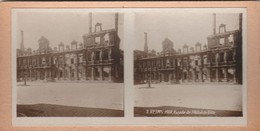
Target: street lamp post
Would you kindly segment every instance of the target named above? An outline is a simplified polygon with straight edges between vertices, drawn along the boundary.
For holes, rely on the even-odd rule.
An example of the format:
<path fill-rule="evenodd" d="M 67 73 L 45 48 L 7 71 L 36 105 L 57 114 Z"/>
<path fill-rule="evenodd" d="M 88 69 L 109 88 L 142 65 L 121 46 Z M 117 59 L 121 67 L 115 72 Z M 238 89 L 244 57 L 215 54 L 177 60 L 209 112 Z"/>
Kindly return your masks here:
<path fill-rule="evenodd" d="M 148 86 L 150 89 L 151 85 L 151 68 L 149 68 L 148 83 Z"/>

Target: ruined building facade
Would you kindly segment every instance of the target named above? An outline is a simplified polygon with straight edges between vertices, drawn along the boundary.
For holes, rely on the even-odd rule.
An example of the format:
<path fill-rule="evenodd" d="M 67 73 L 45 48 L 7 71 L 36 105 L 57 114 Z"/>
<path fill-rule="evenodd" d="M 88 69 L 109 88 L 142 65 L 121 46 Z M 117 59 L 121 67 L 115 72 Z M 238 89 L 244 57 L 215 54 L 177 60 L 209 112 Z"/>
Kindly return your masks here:
<path fill-rule="evenodd" d="M 96 23 L 95 26 L 94 31 L 92 31 L 92 15 L 90 12 L 90 20 L 89 33 L 83 36 L 83 43 L 79 43 L 75 41 L 71 41 L 70 45 L 65 45 L 61 43 L 53 49 L 50 47 L 50 43 L 48 39 L 42 36 L 38 41 L 39 48 L 35 51 L 29 48 L 25 49 L 23 41 L 23 31 L 21 32 L 22 38 L 21 45 L 20 49 L 17 49 L 17 81 L 27 80 L 30 81 L 43 80 L 47 81 L 72 80 L 83 80 L 102 81 L 123 82 L 123 51 L 119 48 L 120 43 L 120 39 L 118 35 L 118 14 L 115 15 L 115 28 L 111 29 L 103 30 L 101 23 Z"/>
<path fill-rule="evenodd" d="M 221 24 L 217 33 L 216 28 L 216 16 L 214 13 L 213 18 L 213 34 L 207 37 L 208 42 L 207 45 L 202 46 L 202 43 L 196 43 L 195 47 L 188 47 L 188 45 L 183 45 L 183 48 L 176 51 L 173 46 L 173 43 L 170 39 L 166 38 L 162 43 L 163 50 L 158 54 L 153 51 L 147 52 L 147 42 L 144 51 L 136 50 L 134 52 L 134 80 L 135 84 L 146 83 L 150 81 L 153 83 L 159 83 L 163 82 L 170 83 L 178 83 L 197 82 L 212 83 L 217 82 L 242 84 L 242 75 L 243 77 L 242 68 L 242 14 L 239 14 L 239 29 L 231 31 L 226 31 L 226 25 Z M 145 33 L 145 39 L 147 39 L 147 35 Z"/>

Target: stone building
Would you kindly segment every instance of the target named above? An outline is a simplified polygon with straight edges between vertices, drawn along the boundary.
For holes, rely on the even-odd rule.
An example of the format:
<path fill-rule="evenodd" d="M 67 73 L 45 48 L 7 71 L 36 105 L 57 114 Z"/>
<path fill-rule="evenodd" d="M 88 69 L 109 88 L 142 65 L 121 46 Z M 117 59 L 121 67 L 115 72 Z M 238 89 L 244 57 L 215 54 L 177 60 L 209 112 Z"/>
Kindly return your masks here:
<path fill-rule="evenodd" d="M 17 81 L 27 80 L 29 81 L 44 80 L 48 81 L 69 80 L 83 80 L 102 81 L 123 82 L 123 51 L 119 48 L 120 43 L 120 39 L 118 35 L 118 13 L 115 14 L 115 28 L 111 29 L 103 30 L 101 23 L 96 23 L 95 26 L 94 31 L 92 31 L 92 15 L 90 12 L 89 17 L 90 15 L 89 21 L 90 20 L 89 32 L 83 36 L 83 43 L 79 43 L 73 40 L 68 46 L 63 43 L 59 43 L 58 47 L 51 48 L 49 40 L 43 36 L 38 40 L 39 49 L 33 51 L 29 48 L 25 49 L 24 45 L 23 36 L 23 31 L 21 32 L 22 38 L 21 45 L 20 49 L 17 49 Z"/>
<path fill-rule="evenodd" d="M 173 43 L 170 39 L 166 38 L 162 43 L 162 50 L 160 53 L 148 52 L 147 39 L 147 34 L 145 34 L 145 47 L 144 51 L 136 50 L 134 52 L 134 80 L 135 84 L 146 83 L 150 81 L 153 83 L 159 83 L 163 82 L 170 83 L 202 82 L 206 82 L 210 83 L 214 82 L 233 83 L 242 84 L 242 18 L 242 14 L 239 14 L 239 29 L 231 31 L 226 31 L 226 25 L 222 24 L 219 27 L 219 32 L 216 31 L 216 16 L 217 15 L 213 14 L 213 34 L 207 37 L 208 42 L 207 45 L 202 46 L 199 42 L 195 44 L 195 47 L 188 47 L 188 45 L 183 45 L 183 48 L 176 51 Z"/>

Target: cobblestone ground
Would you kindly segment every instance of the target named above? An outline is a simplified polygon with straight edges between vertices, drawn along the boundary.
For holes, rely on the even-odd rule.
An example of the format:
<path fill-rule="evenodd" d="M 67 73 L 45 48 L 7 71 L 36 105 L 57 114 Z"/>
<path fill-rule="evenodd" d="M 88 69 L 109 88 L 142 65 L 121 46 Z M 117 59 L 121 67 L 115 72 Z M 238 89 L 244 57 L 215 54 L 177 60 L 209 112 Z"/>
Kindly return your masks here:
<path fill-rule="evenodd" d="M 242 111 L 242 85 L 216 85 L 218 84 L 212 85 L 207 84 L 205 85 L 173 85 L 153 84 L 152 87 L 154 88 L 148 88 L 147 85 L 135 85 L 135 107 L 152 107 L 167 106 L 184 107 L 191 108 L 208 109 L 223 110 L 238 111 Z"/>
<path fill-rule="evenodd" d="M 88 83 L 80 82 L 82 83 L 74 82 L 28 82 L 28 86 L 22 86 L 23 83 L 18 83 L 17 90 L 17 104 L 20 105 L 46 104 L 62 105 L 69 106 L 81 107 L 96 108 L 113 109 L 118 110 L 123 110 L 123 92 L 124 88 L 122 83 Z"/>

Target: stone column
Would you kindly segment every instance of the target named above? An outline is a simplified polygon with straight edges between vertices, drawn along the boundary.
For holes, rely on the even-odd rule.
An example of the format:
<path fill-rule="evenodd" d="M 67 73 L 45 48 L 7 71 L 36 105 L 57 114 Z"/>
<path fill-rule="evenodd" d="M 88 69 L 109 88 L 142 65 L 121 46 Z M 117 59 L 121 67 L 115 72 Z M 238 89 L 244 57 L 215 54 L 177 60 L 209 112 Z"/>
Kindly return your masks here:
<path fill-rule="evenodd" d="M 227 69 L 225 68 L 223 68 L 224 79 L 222 80 L 226 82 L 227 80 Z"/>
<path fill-rule="evenodd" d="M 94 62 L 95 55 L 94 50 L 91 54 L 91 61 Z"/>
<path fill-rule="evenodd" d="M 224 63 L 227 63 L 227 51 L 225 51 L 224 54 Z"/>
<path fill-rule="evenodd" d="M 111 71 L 111 66 L 109 66 L 109 70 L 108 81 L 109 81 L 113 80 L 110 78 L 112 78 L 111 74 L 112 76 Z"/>
<path fill-rule="evenodd" d="M 32 77 L 33 81 L 35 81 L 36 76 L 35 75 L 35 70 L 32 70 L 33 78 Z"/>
<path fill-rule="evenodd" d="M 114 71 L 115 72 L 115 76 L 118 80 L 119 74 L 119 68 L 117 64 L 116 63 Z"/>
<path fill-rule="evenodd" d="M 60 70 L 58 68 L 58 74 L 57 78 L 59 81 L 60 77 Z"/>
<path fill-rule="evenodd" d="M 234 49 L 233 54 L 233 60 L 235 63 L 236 59 L 236 49 Z"/>
<path fill-rule="evenodd" d="M 161 81 L 161 75 L 159 70 L 158 75 L 158 79 L 160 83 Z"/>
<path fill-rule="evenodd" d="M 31 82 L 32 80 L 32 70 L 28 71 L 30 72 L 30 77 L 29 78 Z"/>
<path fill-rule="evenodd" d="M 190 78 L 189 74 L 190 76 L 190 72 L 191 71 L 187 70 L 186 75 L 186 81 L 184 77 L 184 82 L 188 82 L 190 80 L 189 76 Z"/>
<path fill-rule="evenodd" d="M 102 62 L 102 58 L 103 52 L 104 51 L 100 50 L 99 58 L 100 62 Z"/>
<path fill-rule="evenodd" d="M 219 71 L 217 67 L 215 70 L 216 72 L 215 76 L 216 74 L 216 82 L 219 82 L 219 77 L 218 72 L 219 74 L 218 70 Z"/>
<path fill-rule="evenodd" d="M 35 70 L 36 78 L 35 80 L 39 80 L 39 70 Z"/>
<path fill-rule="evenodd" d="M 38 78 L 38 71 L 36 70 L 34 71 L 35 75 L 35 80 L 39 79 Z"/>
<path fill-rule="evenodd" d="M 82 64 L 81 69 L 81 80 L 86 80 L 85 69 L 85 68 Z"/>
<path fill-rule="evenodd" d="M 184 72 L 182 71 L 180 78 L 181 76 L 181 82 L 185 81 L 184 80 Z"/>
<path fill-rule="evenodd" d="M 218 66 L 219 58 L 219 53 L 216 53 L 215 60 L 216 66 Z"/>
<path fill-rule="evenodd" d="M 63 72 L 63 80 L 67 79 L 65 78 L 66 76 L 66 71 L 64 67 Z"/>
<path fill-rule="evenodd" d="M 91 80 L 94 81 L 95 79 L 95 72 L 94 71 L 95 69 L 93 65 L 91 68 Z"/>
<path fill-rule="evenodd" d="M 103 67 L 101 66 L 99 67 L 100 71 L 100 80 L 103 80 Z"/>
<path fill-rule="evenodd" d="M 144 82 L 144 73 L 142 71 L 141 76 L 141 81 Z"/>
<path fill-rule="evenodd" d="M 169 72 L 169 84 L 173 83 L 172 82 L 172 74 L 173 73 Z"/>
<path fill-rule="evenodd" d="M 154 73 L 154 81 L 157 81 L 157 75 L 155 70 Z"/>
<path fill-rule="evenodd" d="M 109 49 L 108 56 L 108 60 L 111 60 L 112 49 L 110 47 Z"/>
<path fill-rule="evenodd" d="M 193 82 L 196 82 L 197 80 L 197 73 L 196 69 L 194 69 L 196 70 L 192 69 L 192 74 L 191 72 Z"/>
<path fill-rule="evenodd" d="M 33 71 L 34 70 L 30 69 L 30 81 L 33 81 Z"/>
<path fill-rule="evenodd" d="M 204 73 L 202 68 L 200 71 L 200 82 L 204 82 Z"/>
<path fill-rule="evenodd" d="M 34 81 L 35 79 L 34 69 L 33 71 L 32 69 L 32 79 L 30 80 Z"/>
<path fill-rule="evenodd" d="M 89 69 L 88 66 L 88 65 L 84 67 L 84 74 L 85 80 L 89 80 L 90 78 L 89 77 L 89 73 L 88 75 L 90 67 Z"/>
<path fill-rule="evenodd" d="M 77 80 L 80 80 L 79 75 L 79 65 L 80 67 L 79 58 L 79 54 L 77 52 L 76 57 L 76 65 L 75 63 L 76 69 L 76 74 Z M 82 76 L 81 75 L 81 77 L 82 77 Z"/>
<path fill-rule="evenodd" d="M 211 69 L 209 69 L 211 68 L 207 69 L 207 78 L 208 82 L 211 82 Z"/>
<path fill-rule="evenodd" d="M 37 80 L 37 70 L 34 70 L 33 74 L 34 72 L 34 80 Z"/>
<path fill-rule="evenodd" d="M 216 63 L 216 69 L 215 67 L 216 75 L 215 73 L 216 77 L 216 82 L 219 82 L 219 71 L 218 66 L 219 62 L 218 64 L 219 58 L 219 53 L 216 53 L 216 61 L 215 59 Z"/>
<path fill-rule="evenodd" d="M 164 75 L 165 74 L 161 73 L 161 79 L 164 83 Z"/>
<path fill-rule="evenodd" d="M 48 79 L 51 80 L 52 80 L 52 71 L 53 70 L 49 69 Z"/>
<path fill-rule="evenodd" d="M 41 80 L 42 76 L 42 71 L 40 70 L 42 69 L 38 70 L 37 75 L 38 73 L 38 80 Z"/>
<path fill-rule="evenodd" d="M 35 70 L 35 80 L 39 80 L 38 70 Z"/>
<path fill-rule="evenodd" d="M 41 80 L 41 77 L 42 73 L 41 69 L 38 69 L 37 72 L 37 80 Z M 23 72 L 22 71 L 22 73 L 23 73 Z M 22 78 L 23 78 L 23 77 L 22 76 Z"/>
<path fill-rule="evenodd" d="M 173 81 L 174 83 L 176 80 L 176 76 L 175 71 L 172 71 Z"/>
<path fill-rule="evenodd" d="M 71 71 L 72 73 L 71 69 L 68 69 L 68 77 L 70 81 L 71 79 Z"/>
<path fill-rule="evenodd" d="M 234 68 L 233 81 L 233 83 L 237 83 L 236 78 L 236 69 Z"/>
<path fill-rule="evenodd" d="M 45 76 L 44 80 L 47 80 L 48 78 L 48 70 L 44 70 Z"/>

